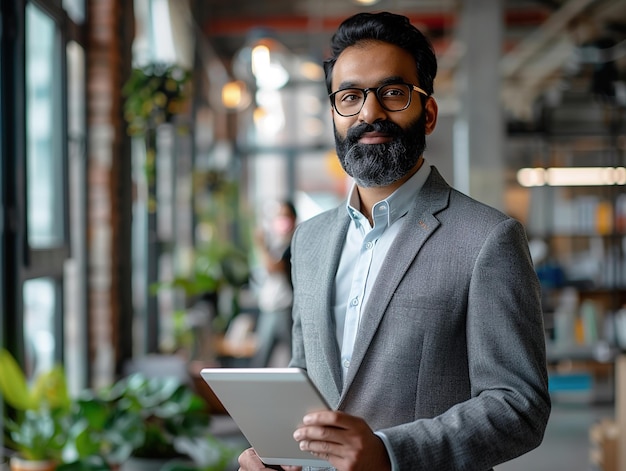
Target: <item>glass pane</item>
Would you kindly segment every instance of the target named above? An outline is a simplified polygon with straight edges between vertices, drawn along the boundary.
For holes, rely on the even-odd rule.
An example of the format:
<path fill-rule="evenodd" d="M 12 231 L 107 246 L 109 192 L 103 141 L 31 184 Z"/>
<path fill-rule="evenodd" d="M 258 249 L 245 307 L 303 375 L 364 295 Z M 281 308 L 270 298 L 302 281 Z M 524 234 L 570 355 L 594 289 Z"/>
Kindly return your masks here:
<path fill-rule="evenodd" d="M 53 20 L 31 4 L 27 4 L 26 17 L 26 101 L 27 123 L 27 214 L 29 243 L 32 248 L 48 248 L 61 245 L 63 241 L 63 218 L 62 149 L 60 143 L 62 115 L 60 106 L 61 84 L 59 77 L 60 54 L 57 46 L 57 34 Z"/>
<path fill-rule="evenodd" d="M 83 23 L 85 18 L 85 0 L 63 0 L 63 7 L 66 11 L 68 15 L 74 22 L 79 23 Z"/>
<path fill-rule="evenodd" d="M 55 349 L 54 322 L 57 302 L 55 281 L 51 278 L 39 278 L 26 281 L 23 286 L 24 318 L 24 337 L 26 370 L 30 378 L 41 372 L 48 370 L 54 365 L 55 359 L 54 353 Z"/>

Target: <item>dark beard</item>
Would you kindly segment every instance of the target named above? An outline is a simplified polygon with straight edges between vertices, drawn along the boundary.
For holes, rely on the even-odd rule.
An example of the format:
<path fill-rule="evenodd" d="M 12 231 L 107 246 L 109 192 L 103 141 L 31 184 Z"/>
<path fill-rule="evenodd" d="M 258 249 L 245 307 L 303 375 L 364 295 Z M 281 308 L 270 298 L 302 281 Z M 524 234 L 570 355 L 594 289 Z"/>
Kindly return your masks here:
<path fill-rule="evenodd" d="M 338 134 L 336 128 L 334 130 L 337 154 L 344 171 L 354 179 L 358 186 L 365 187 L 380 187 L 389 185 L 404 177 L 415 166 L 426 147 L 425 138 L 425 114 L 423 114 L 405 130 L 393 122 L 387 121 L 376 122 L 372 124 L 364 123 L 349 129 L 345 139 Z M 383 144 L 361 144 L 357 141 L 366 132 L 381 132 L 387 134 L 393 138 L 391 142 Z"/>

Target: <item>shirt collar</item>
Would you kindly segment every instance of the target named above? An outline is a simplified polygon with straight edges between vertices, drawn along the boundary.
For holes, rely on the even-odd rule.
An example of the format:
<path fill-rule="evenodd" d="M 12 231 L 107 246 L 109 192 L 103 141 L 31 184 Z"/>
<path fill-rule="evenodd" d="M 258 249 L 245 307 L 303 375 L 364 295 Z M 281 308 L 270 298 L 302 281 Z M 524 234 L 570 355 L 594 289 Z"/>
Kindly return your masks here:
<path fill-rule="evenodd" d="M 382 224 L 388 227 L 408 212 L 415 198 L 423 186 L 431 171 L 430 165 L 425 158 L 423 163 L 417 172 L 408 180 L 388 197 L 378 202 L 373 206 L 372 211 L 375 226 Z M 346 207 L 348 214 L 357 227 L 359 227 L 364 216 L 360 211 L 360 201 L 356 185 L 354 183 L 349 193 Z"/>

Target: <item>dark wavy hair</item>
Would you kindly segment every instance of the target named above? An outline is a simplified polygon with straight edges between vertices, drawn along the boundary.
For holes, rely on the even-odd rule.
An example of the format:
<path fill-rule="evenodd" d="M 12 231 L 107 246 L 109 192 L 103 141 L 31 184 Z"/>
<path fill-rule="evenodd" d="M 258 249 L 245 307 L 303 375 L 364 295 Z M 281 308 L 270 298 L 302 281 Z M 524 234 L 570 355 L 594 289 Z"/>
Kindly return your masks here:
<path fill-rule="evenodd" d="M 419 81 L 418 85 L 430 95 L 434 92 L 433 85 L 437 70 L 437 62 L 431 42 L 422 32 L 412 25 L 407 17 L 389 12 L 381 12 L 379 13 L 359 13 L 350 17 L 343 21 L 331 39 L 331 57 L 324 62 L 324 68 L 328 93 L 332 92 L 331 85 L 333 68 L 339 55 L 347 48 L 363 41 L 376 40 L 396 45 L 410 53 L 414 57 Z"/>

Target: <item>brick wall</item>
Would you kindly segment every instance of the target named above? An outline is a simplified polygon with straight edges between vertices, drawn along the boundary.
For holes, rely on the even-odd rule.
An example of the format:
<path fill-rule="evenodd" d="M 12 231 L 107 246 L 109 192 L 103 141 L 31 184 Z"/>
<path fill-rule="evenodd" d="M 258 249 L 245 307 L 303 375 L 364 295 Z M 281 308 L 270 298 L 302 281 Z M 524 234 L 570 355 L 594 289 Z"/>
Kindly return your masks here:
<path fill-rule="evenodd" d="M 109 383 L 118 372 L 125 353 L 119 333 L 124 322 L 132 322 L 127 318 L 132 315 L 130 307 L 130 235 L 129 226 L 130 202 L 128 197 L 130 185 L 130 152 L 122 114 L 123 99 L 121 91 L 130 67 L 130 41 L 132 37 L 132 1 L 118 0 L 88 0 L 87 49 L 87 97 L 89 145 L 88 150 L 88 276 L 89 301 L 90 347 L 91 382 L 96 386 Z"/>

